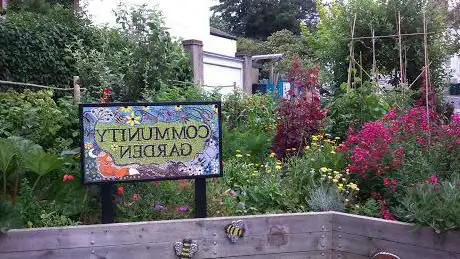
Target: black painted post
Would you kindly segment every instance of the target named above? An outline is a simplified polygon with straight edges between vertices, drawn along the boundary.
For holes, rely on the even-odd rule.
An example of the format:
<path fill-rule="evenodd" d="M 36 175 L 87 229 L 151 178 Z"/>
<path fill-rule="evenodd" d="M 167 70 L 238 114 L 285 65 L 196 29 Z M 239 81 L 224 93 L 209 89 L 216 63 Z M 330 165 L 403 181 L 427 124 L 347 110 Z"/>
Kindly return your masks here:
<path fill-rule="evenodd" d="M 112 183 L 104 183 L 100 185 L 100 193 L 102 209 L 101 220 L 102 224 L 114 223 L 114 218 L 115 214 L 112 197 L 114 188 L 114 184 Z"/>
<path fill-rule="evenodd" d="M 206 180 L 205 178 L 195 179 L 195 217 L 198 218 L 203 218 L 207 217 L 206 193 Z"/>

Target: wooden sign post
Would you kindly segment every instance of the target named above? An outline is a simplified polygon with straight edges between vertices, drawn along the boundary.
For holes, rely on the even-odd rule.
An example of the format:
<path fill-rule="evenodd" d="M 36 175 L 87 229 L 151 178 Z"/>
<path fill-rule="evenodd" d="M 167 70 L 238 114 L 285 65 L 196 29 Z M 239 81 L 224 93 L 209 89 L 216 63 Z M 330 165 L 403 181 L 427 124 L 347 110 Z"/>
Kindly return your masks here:
<path fill-rule="evenodd" d="M 126 182 L 188 179 L 195 179 L 195 209 L 196 217 L 206 217 L 206 178 L 222 176 L 221 149 L 221 102 L 183 102 L 179 103 L 120 103 L 80 104 L 80 118 L 82 133 L 82 145 L 81 149 L 82 165 L 82 179 L 84 184 L 97 184 L 101 185 L 102 223 L 114 223 L 114 213 L 112 201 L 113 183 Z"/>

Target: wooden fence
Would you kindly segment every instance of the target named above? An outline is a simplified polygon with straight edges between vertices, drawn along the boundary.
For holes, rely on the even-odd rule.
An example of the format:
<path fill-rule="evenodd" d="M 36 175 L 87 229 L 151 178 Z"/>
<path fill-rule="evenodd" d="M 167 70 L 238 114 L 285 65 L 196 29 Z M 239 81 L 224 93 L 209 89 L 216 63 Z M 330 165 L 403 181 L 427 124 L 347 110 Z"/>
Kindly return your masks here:
<path fill-rule="evenodd" d="M 147 259 L 168 259 L 179 258 L 174 254 L 173 244 L 185 238 L 195 240 L 198 245 L 198 252 L 192 258 L 298 259 L 303 258 L 369 258 L 374 252 L 385 251 L 393 253 L 404 259 L 436 258 L 437 259 L 460 258 L 460 232 L 454 232 L 438 235 L 428 228 L 415 229 L 413 225 L 334 212 L 310 213 L 198 219 L 82 226 L 71 227 L 13 230 L 0 235 L 0 259 L 53 258 L 69 258 L 82 259 L 86 258 Z M 244 237 L 235 243 L 231 243 L 224 234 L 224 226 L 235 220 L 243 220 L 248 228 Z"/>

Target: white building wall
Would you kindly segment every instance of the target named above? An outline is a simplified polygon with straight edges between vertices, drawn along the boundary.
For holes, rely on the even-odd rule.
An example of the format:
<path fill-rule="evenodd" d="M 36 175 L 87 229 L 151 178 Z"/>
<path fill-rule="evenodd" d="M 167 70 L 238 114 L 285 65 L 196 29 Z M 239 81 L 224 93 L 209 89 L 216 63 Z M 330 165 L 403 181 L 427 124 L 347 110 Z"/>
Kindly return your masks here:
<path fill-rule="evenodd" d="M 204 81 L 205 89 L 211 91 L 216 87 L 220 86 L 224 86 L 219 92 L 225 95 L 233 92 L 234 88 L 233 85 L 235 85 L 237 89 L 242 90 L 243 82 L 243 63 L 241 59 L 216 55 L 212 53 L 205 53 L 203 58 L 204 62 Z"/>
<path fill-rule="evenodd" d="M 215 53 L 228 56 L 234 57 L 237 51 L 237 45 L 236 40 L 229 39 L 212 35 L 208 35 L 208 36 L 204 42 L 204 51 L 209 52 Z"/>

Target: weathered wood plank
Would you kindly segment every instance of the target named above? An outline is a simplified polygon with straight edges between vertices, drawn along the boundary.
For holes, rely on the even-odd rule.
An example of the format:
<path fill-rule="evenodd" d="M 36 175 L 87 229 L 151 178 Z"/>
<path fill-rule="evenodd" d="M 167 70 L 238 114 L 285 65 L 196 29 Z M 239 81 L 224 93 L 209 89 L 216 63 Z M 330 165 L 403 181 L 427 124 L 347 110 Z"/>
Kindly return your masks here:
<path fill-rule="evenodd" d="M 421 228 L 417 229 L 411 224 L 386 220 L 334 212 L 333 215 L 333 230 L 351 234 L 359 235 L 414 245 L 416 246 L 442 250 L 460 253 L 460 247 L 459 243 L 460 237 L 460 232 L 456 231 L 452 231 L 441 234 L 437 234 L 432 230 L 428 228 Z"/>
<path fill-rule="evenodd" d="M 100 225 L 59 228 L 20 230 L 9 231 L 6 235 L 0 236 L 0 253 L 4 252 L 46 250 L 93 247 L 117 246 L 124 245 L 149 244 L 178 241 L 187 238 L 200 240 L 209 239 L 216 242 L 228 242 L 224 232 L 224 226 L 234 220 L 243 219 L 248 227 L 247 238 L 263 236 L 275 236 L 281 234 L 276 231 L 285 233 L 287 237 L 294 234 L 314 233 L 320 231 L 326 233 L 332 229 L 331 215 L 323 213 L 313 214 L 295 214 L 240 217 L 166 221 L 154 222 L 132 223 Z M 331 242 L 326 242 L 323 249 L 329 249 Z"/>
<path fill-rule="evenodd" d="M 365 256 L 369 256 L 377 252 L 382 251 L 393 253 L 405 259 L 434 259 L 432 258 L 447 259 L 460 258 L 460 254 L 452 252 L 421 247 L 409 244 L 385 240 L 376 238 L 333 231 L 333 249 L 337 252 L 347 252 Z"/>
<path fill-rule="evenodd" d="M 312 255 L 328 255 L 330 249 L 331 237 L 326 234 L 317 232 L 313 233 L 293 234 L 282 236 L 277 235 L 276 239 L 271 241 L 271 235 L 260 235 L 242 239 L 234 245 L 227 240 L 212 241 L 214 240 L 197 240 L 199 247 L 198 253 L 193 257 L 198 259 L 203 258 L 225 258 L 254 257 L 265 258 L 270 254 L 278 254 L 283 253 L 288 254 L 310 252 L 316 252 Z M 1 253 L 0 258 L 5 259 L 15 259 L 42 258 L 46 259 L 55 258 L 106 258 L 115 259 L 138 258 L 158 258 L 171 259 L 175 258 L 173 247 L 174 241 L 169 242 L 111 246 L 47 250 L 28 251 L 20 252 Z M 328 244 L 321 242 L 322 237 L 329 238 Z"/>
<path fill-rule="evenodd" d="M 330 255 L 331 259 L 369 259 L 369 256 L 365 256 L 352 253 L 340 251 L 336 251 L 334 250 L 330 252 Z"/>
<path fill-rule="evenodd" d="M 235 259 L 239 258 L 244 259 L 250 259 L 248 258 L 255 259 L 329 259 L 331 258 L 330 253 L 331 252 L 317 251 L 308 251 L 310 252 L 305 252 L 285 253 L 281 253 L 266 255 L 245 256 L 231 257 L 225 257 L 228 259 Z"/>

